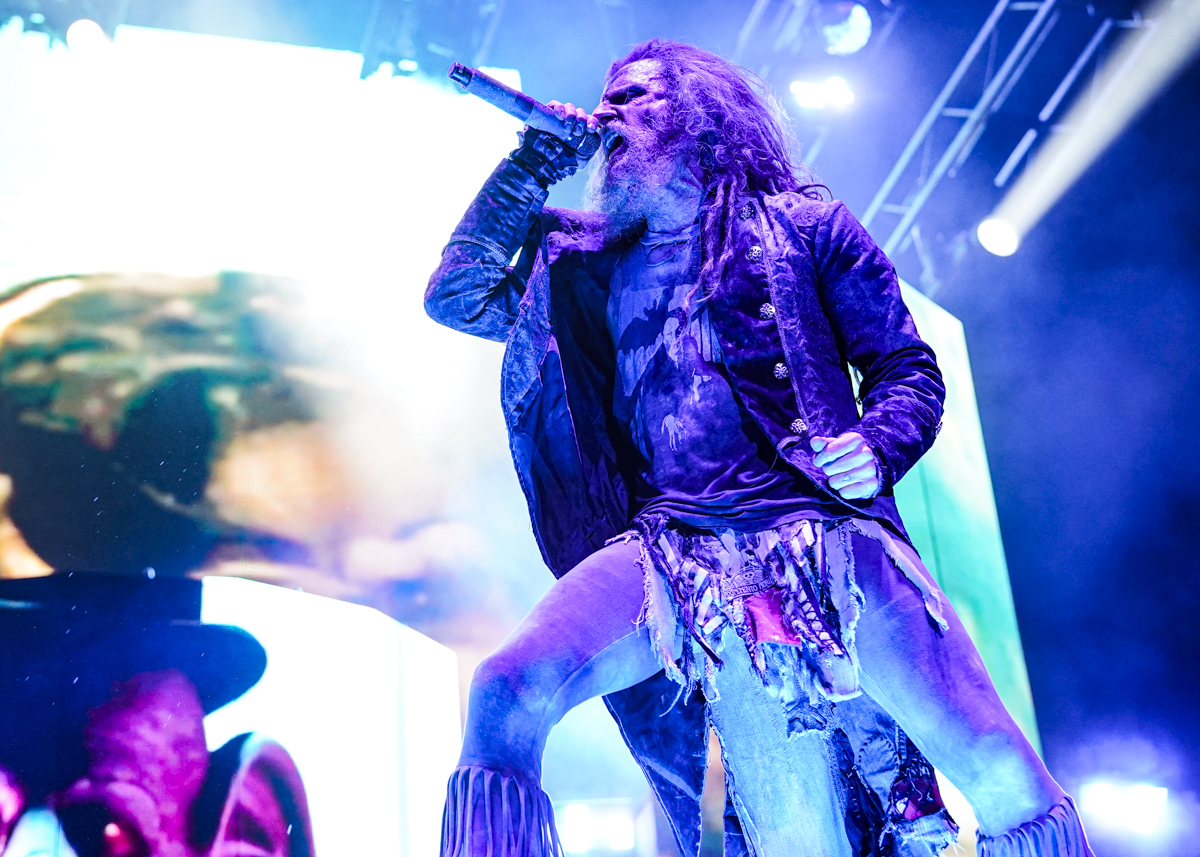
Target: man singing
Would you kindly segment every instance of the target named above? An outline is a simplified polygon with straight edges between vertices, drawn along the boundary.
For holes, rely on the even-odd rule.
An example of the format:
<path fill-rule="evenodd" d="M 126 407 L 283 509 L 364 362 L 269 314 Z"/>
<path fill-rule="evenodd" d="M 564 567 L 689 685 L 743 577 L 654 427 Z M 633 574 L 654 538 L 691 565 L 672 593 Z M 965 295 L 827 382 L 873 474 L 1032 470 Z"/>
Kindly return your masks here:
<path fill-rule="evenodd" d="M 1009 717 L 955 612 L 916 555 L 896 511 L 891 487 L 934 442 L 945 392 L 932 351 L 917 335 L 890 263 L 843 204 L 825 202 L 794 154 L 795 143 L 775 100 L 742 70 L 699 48 L 656 40 L 640 46 L 611 67 L 602 101 L 590 116 L 570 105 L 551 104 L 560 116 L 602 133 L 603 145 L 590 180 L 588 212 L 543 209 L 549 186 L 579 167 L 575 152 L 552 136 L 527 129 L 521 145 L 494 172 L 454 232 L 425 297 L 430 316 L 456 329 L 506 343 L 501 392 L 513 456 L 542 554 L 559 581 L 473 678 L 461 763 L 450 780 L 442 855 L 558 855 L 552 810 L 538 783 L 546 735 L 567 710 L 601 693 L 661 801 L 684 855 L 695 855 L 708 724 L 720 738 L 727 774 L 726 852 L 772 857 L 937 853 L 953 836 L 929 762 L 965 793 L 979 821 L 981 855 L 1091 855 L 1074 807 Z"/>

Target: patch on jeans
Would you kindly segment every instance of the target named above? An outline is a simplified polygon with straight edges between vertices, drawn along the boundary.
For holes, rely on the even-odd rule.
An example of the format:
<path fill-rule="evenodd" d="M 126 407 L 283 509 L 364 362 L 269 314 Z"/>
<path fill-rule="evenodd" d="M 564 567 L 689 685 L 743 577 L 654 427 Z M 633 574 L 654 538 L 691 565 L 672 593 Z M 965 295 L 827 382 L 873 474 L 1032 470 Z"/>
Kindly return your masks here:
<path fill-rule="evenodd" d="M 747 558 L 742 568 L 722 580 L 721 587 L 721 597 L 727 602 L 757 594 L 773 586 L 773 579 L 766 566 L 761 562 Z"/>

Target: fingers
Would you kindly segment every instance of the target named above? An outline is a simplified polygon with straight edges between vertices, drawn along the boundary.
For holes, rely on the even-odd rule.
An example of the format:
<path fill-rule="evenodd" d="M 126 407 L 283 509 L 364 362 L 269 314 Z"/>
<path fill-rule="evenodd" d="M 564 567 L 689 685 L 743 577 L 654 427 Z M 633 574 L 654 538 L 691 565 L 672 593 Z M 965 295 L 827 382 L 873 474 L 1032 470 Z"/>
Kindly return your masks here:
<path fill-rule="evenodd" d="M 828 481 L 831 488 L 840 491 L 852 485 L 872 481 L 877 482 L 877 473 L 873 461 L 847 471 L 830 476 Z"/>
<path fill-rule="evenodd" d="M 853 471 L 864 465 L 874 466 L 875 459 L 871 451 L 863 445 L 852 449 L 839 457 L 824 464 L 818 464 L 828 477 L 832 477 Z"/>
<path fill-rule="evenodd" d="M 813 438 L 825 442 L 824 448 L 814 457 L 814 462 L 824 469 L 827 464 L 847 455 L 851 455 L 863 449 L 869 449 L 861 435 L 855 432 L 848 432 L 835 438 Z"/>
<path fill-rule="evenodd" d="M 572 136 L 579 133 L 584 129 L 591 131 L 597 130 L 599 126 L 598 120 L 581 108 L 577 107 L 571 103 L 564 104 L 553 99 L 547 105 L 557 117 L 565 122 L 569 122 L 568 131 Z"/>
<path fill-rule="evenodd" d="M 877 478 L 852 483 L 840 489 L 836 489 L 839 495 L 846 499 L 869 499 L 874 497 L 878 493 L 880 486 Z"/>
<path fill-rule="evenodd" d="M 862 436 L 855 432 L 847 432 L 835 438 L 817 437 L 810 438 L 810 445 L 815 452 L 814 461 L 827 477 L 830 488 L 846 499 L 863 499 L 875 496 L 881 486 L 877 461 L 873 452 Z"/>

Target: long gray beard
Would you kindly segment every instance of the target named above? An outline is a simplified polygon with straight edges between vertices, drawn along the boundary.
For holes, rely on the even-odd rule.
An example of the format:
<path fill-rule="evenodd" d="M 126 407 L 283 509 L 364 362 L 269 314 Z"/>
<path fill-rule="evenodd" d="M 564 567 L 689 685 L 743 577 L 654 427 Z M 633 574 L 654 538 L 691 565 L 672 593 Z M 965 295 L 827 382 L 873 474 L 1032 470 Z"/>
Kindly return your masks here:
<path fill-rule="evenodd" d="M 683 167 L 680 152 L 648 156 L 639 152 L 625 152 L 616 170 L 611 168 L 606 157 L 601 153 L 591 162 L 584 197 L 584 209 L 604 214 L 608 222 L 610 238 L 625 233 L 644 222 L 660 203 L 661 194 Z"/>

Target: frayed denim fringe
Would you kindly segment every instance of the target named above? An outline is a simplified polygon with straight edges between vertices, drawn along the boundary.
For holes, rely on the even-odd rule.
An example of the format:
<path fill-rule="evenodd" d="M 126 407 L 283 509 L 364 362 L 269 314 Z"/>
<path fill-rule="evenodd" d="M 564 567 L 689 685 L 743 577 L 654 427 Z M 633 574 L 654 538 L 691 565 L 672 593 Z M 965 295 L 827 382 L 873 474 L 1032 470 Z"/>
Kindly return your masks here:
<path fill-rule="evenodd" d="M 1063 803 L 1057 804 L 1045 814 L 995 837 L 979 836 L 977 842 L 978 857 L 1094 857 L 1081 824 L 1075 805 L 1068 795 Z"/>
<path fill-rule="evenodd" d="M 440 857 L 564 857 L 555 824 L 553 808 L 549 797 L 536 785 L 482 766 L 458 767 L 450 777 L 443 820 Z"/>
<path fill-rule="evenodd" d="M 722 665 L 721 628 L 730 623 L 747 649 L 753 666 L 765 680 L 764 642 L 784 642 L 802 648 L 807 666 L 801 678 L 814 704 L 819 696 L 835 702 L 856 697 L 860 692 L 854 630 L 865 600 L 855 580 L 852 534 L 876 541 L 897 570 L 918 589 L 931 620 L 942 632 L 948 628 L 939 591 L 927 576 L 915 551 L 872 519 L 847 519 L 826 521 L 803 519 L 756 533 L 675 527 L 666 515 L 655 513 L 636 518 L 631 529 L 609 540 L 607 544 L 639 540 L 645 593 L 638 625 L 646 627 L 665 673 L 683 689 L 701 685 L 711 701 L 719 698 L 712 676 Z M 772 590 L 779 599 L 777 619 L 787 637 L 760 638 L 747 598 Z M 672 651 L 677 642 L 683 643 L 678 661 Z"/>

